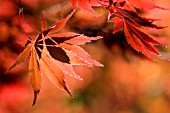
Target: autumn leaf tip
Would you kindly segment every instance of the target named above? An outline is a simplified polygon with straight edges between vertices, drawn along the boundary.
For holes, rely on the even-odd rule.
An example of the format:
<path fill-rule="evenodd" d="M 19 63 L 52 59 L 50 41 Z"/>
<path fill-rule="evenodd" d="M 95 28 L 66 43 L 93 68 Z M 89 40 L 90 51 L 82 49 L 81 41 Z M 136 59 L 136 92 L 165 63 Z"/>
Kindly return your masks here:
<path fill-rule="evenodd" d="M 82 81 L 84 79 L 82 78 L 78 79 Z"/>
<path fill-rule="evenodd" d="M 82 81 L 84 79 L 82 78 L 78 75 L 76 75 L 75 78 Z"/>
<path fill-rule="evenodd" d="M 66 85 L 65 84 L 64 89 L 71 97 L 73 97 L 70 90 L 68 89 Z"/>
<path fill-rule="evenodd" d="M 40 90 L 35 90 L 34 93 L 34 97 L 32 106 L 34 106 L 36 103 L 38 93 L 39 95 Z"/>
<path fill-rule="evenodd" d="M 45 20 L 44 9 L 42 12 L 42 16 L 41 29 L 43 31 L 47 30 L 47 25 Z"/>
<path fill-rule="evenodd" d="M 104 37 L 102 36 L 97 36 L 97 37 L 96 41 L 98 39 L 102 39 Z"/>
<path fill-rule="evenodd" d="M 97 65 L 100 67 L 104 67 L 104 65 L 102 64 Z"/>

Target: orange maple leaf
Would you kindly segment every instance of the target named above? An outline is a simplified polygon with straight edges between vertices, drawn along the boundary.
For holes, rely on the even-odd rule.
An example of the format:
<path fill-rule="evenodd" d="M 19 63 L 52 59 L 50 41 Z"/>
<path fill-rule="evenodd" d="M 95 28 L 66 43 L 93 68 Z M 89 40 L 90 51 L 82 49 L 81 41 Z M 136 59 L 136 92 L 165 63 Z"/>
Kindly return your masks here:
<path fill-rule="evenodd" d="M 92 66 L 104 66 L 98 62 L 94 60 L 89 56 L 87 52 L 86 52 L 78 45 L 82 45 L 93 40 L 97 40 L 102 38 L 101 36 L 93 37 L 88 37 L 81 34 L 71 32 L 63 33 L 55 33 L 57 32 L 61 29 L 72 16 L 74 14 L 75 10 L 73 10 L 66 18 L 61 20 L 57 22 L 48 29 L 47 29 L 44 15 L 44 11 L 42 14 L 41 30 L 42 30 L 39 34 L 35 39 L 31 39 L 27 41 L 26 46 L 22 53 L 20 53 L 18 57 L 16 62 L 11 66 L 10 70 L 17 65 L 23 62 L 26 58 L 30 56 L 29 63 L 29 73 L 30 81 L 32 85 L 34 92 L 34 96 L 33 105 L 36 103 L 37 95 L 40 91 L 41 87 L 42 75 L 46 75 L 53 84 L 59 88 L 66 91 L 71 95 L 71 94 L 66 84 L 65 75 L 68 75 L 80 80 L 82 80 L 82 78 L 75 73 L 72 66 L 75 65 L 86 65 L 91 67 Z M 20 14 L 23 14 L 22 11 L 21 9 Z"/>

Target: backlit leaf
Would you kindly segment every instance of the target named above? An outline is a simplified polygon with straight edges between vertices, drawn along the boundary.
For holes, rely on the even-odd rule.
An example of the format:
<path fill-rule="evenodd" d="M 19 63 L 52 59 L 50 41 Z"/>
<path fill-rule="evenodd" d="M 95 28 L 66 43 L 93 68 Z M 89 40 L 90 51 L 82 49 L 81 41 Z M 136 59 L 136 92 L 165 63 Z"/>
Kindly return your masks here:
<path fill-rule="evenodd" d="M 126 38 L 127 42 L 137 51 L 141 52 L 142 53 L 147 57 L 150 59 L 152 59 L 150 55 L 149 56 L 149 52 L 155 53 L 155 54 L 159 55 L 159 53 L 153 46 L 154 44 L 158 44 L 159 42 L 156 41 L 150 37 L 146 34 L 142 32 L 134 27 L 127 21 L 125 19 L 124 24 L 124 31 Z"/>
<path fill-rule="evenodd" d="M 65 33 L 55 33 L 58 31 L 62 28 L 71 17 L 75 11 L 74 9 L 65 19 L 63 19 L 60 21 L 55 23 L 53 26 L 48 29 L 46 27 L 45 17 L 43 11 L 42 16 L 41 29 L 42 29 L 41 33 L 34 38 L 30 38 L 30 39 L 26 45 L 26 47 L 23 52 L 19 55 L 17 60 L 15 64 L 9 69 L 11 69 L 22 62 L 23 62 L 26 57 L 30 55 L 29 66 L 29 75 L 32 87 L 34 91 L 34 95 L 33 106 L 36 102 L 38 93 L 40 92 L 42 77 L 45 74 L 48 78 L 53 84 L 61 89 L 65 90 L 72 96 L 68 88 L 67 89 L 67 84 L 65 78 L 66 75 L 73 77 L 79 80 L 82 80 L 82 78 L 74 72 L 73 65 L 77 65 L 98 66 L 103 66 L 103 65 L 96 61 L 92 59 L 91 58 L 79 45 L 80 45 L 96 40 L 103 38 L 101 36 L 93 37 L 88 37 L 81 34 L 71 32 Z"/>
<path fill-rule="evenodd" d="M 31 45 L 28 45 L 24 50 L 22 53 L 21 52 L 17 58 L 17 61 L 11 66 L 7 72 L 13 68 L 17 65 L 18 65 L 24 61 L 29 55 L 31 50 Z"/>
<path fill-rule="evenodd" d="M 100 15 L 98 14 L 93 10 L 91 5 L 89 1 L 87 0 L 88 1 L 82 0 L 78 0 L 78 6 L 86 11 L 87 11 L 95 15 L 96 16 Z"/>
<path fill-rule="evenodd" d="M 30 59 L 29 64 L 29 73 L 30 81 L 32 85 L 34 92 L 34 97 L 33 106 L 36 102 L 37 96 L 40 91 L 42 78 L 40 71 L 40 69 L 38 65 L 38 60 L 37 56 L 38 56 L 34 47 L 32 47 Z"/>
<path fill-rule="evenodd" d="M 78 57 L 79 57 L 80 61 L 81 60 L 89 66 L 91 67 L 94 66 L 104 66 L 102 64 L 94 60 L 89 56 L 87 52 L 84 51 L 86 50 L 84 50 L 80 47 L 76 45 L 72 45 L 66 44 L 62 43 L 64 44 L 61 44 L 58 46 L 66 49 L 72 52 Z"/>
<path fill-rule="evenodd" d="M 82 35 L 80 36 L 78 36 L 74 38 L 69 39 L 71 40 L 66 40 L 65 43 L 67 43 L 77 45 L 82 45 L 89 42 L 103 38 L 101 36 L 93 37 L 89 37 Z"/>
<path fill-rule="evenodd" d="M 123 29 L 125 36 L 125 37 L 127 41 L 133 49 L 144 54 L 147 58 L 152 59 L 150 55 L 150 53 L 153 53 L 157 55 L 160 55 L 158 50 L 153 46 L 155 45 L 165 46 L 165 44 L 163 44 L 153 38 L 140 30 L 137 28 L 149 28 L 162 29 L 166 27 L 164 27 L 158 26 L 152 23 L 155 21 L 160 20 L 158 19 L 153 19 L 149 18 L 141 17 L 135 9 L 133 10 L 130 9 L 126 7 L 126 8 L 123 6 L 130 6 L 131 2 L 133 7 L 133 5 L 132 0 L 128 1 L 129 0 L 120 0 L 118 1 L 107 1 L 109 2 L 109 6 L 105 7 L 109 10 L 110 16 L 111 19 L 107 22 L 114 22 L 114 28 L 112 32 L 113 34 Z M 142 1 L 133 1 L 139 3 L 143 3 Z M 150 3 L 149 5 L 153 5 L 155 7 L 156 7 L 154 3 Z M 140 4 L 142 5 L 144 4 Z M 151 6 L 147 6 L 149 7 Z"/>
<path fill-rule="evenodd" d="M 42 58 L 40 60 L 41 65 L 42 69 L 41 67 L 43 73 L 45 73 L 45 74 L 48 78 L 55 86 L 59 88 L 67 91 L 68 93 L 68 94 L 72 95 L 71 94 L 66 85 L 65 79 L 65 75 L 58 66 L 58 65 L 55 64 L 55 62 L 53 62 L 49 55 L 44 52 L 42 54 Z"/>
<path fill-rule="evenodd" d="M 64 25 L 65 27 L 66 22 L 71 18 L 75 11 L 74 9 L 66 18 L 61 20 L 62 21 L 57 22 L 53 25 L 51 26 L 52 30 L 51 28 L 50 33 L 59 31 Z"/>

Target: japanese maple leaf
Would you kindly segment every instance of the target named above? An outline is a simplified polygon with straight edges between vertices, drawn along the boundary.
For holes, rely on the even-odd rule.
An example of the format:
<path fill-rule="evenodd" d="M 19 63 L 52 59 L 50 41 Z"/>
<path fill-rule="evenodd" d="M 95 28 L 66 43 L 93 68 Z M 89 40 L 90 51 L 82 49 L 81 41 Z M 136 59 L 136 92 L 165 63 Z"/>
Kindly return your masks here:
<path fill-rule="evenodd" d="M 154 24 L 152 23 L 157 20 L 155 19 L 150 19 L 139 16 L 137 12 L 131 10 L 131 11 L 123 9 L 121 8 L 126 4 L 125 2 L 117 4 L 118 3 L 112 3 L 108 8 L 111 14 L 111 19 L 107 22 L 114 22 L 114 27 L 113 34 L 119 31 L 123 30 L 127 41 L 133 48 L 134 49 L 139 52 L 143 53 L 147 58 L 152 59 L 152 58 L 149 53 L 151 52 L 157 54 L 155 55 L 160 55 L 160 53 L 154 47 L 154 45 L 159 45 L 164 46 L 164 44 L 162 44 L 154 39 L 150 37 L 150 36 L 143 32 L 138 29 L 137 27 L 144 28 L 150 28 L 161 29 L 165 27 L 161 27 Z"/>
<path fill-rule="evenodd" d="M 65 75 L 68 75 L 80 80 L 82 80 L 82 78 L 75 73 L 72 66 L 75 65 L 86 65 L 91 67 L 92 66 L 104 66 L 98 62 L 94 60 L 89 56 L 87 52 L 86 52 L 79 46 L 84 44 L 93 40 L 97 40 L 102 38 L 101 36 L 93 37 L 88 37 L 81 34 L 73 33 L 74 32 L 60 33 L 55 33 L 58 31 L 62 28 L 71 17 L 75 11 L 74 9 L 65 19 L 61 19 L 63 20 L 57 22 L 48 29 L 46 28 L 46 24 L 44 16 L 44 12 L 42 15 L 42 21 L 41 30 L 42 30 L 39 34 L 35 39 L 31 39 L 27 41 L 26 46 L 22 53 L 18 56 L 17 60 L 10 69 L 11 69 L 22 62 L 28 57 L 30 57 L 29 62 L 29 73 L 30 81 L 32 85 L 34 92 L 34 96 L 33 105 L 36 103 L 37 95 L 40 91 L 41 87 L 42 75 L 46 75 L 53 84 L 59 88 L 66 91 L 71 95 L 70 91 L 68 89 L 66 84 Z"/>
<path fill-rule="evenodd" d="M 135 50 L 140 52 L 144 54 L 147 58 L 152 59 L 152 58 L 149 53 L 150 52 L 157 54 L 155 55 L 160 55 L 160 54 L 156 48 L 155 49 L 154 45 L 160 45 L 164 46 L 164 45 L 152 38 L 148 35 L 139 30 L 131 23 L 124 19 L 124 33 L 127 41 Z"/>

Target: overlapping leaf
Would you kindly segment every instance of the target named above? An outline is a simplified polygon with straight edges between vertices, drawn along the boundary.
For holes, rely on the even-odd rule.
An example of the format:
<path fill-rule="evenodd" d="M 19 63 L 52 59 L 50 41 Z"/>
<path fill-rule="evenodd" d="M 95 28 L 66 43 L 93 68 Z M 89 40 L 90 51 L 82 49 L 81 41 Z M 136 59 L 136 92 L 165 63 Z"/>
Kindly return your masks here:
<path fill-rule="evenodd" d="M 74 33 L 70 32 L 66 33 L 55 33 L 58 31 L 62 28 L 71 17 L 75 11 L 74 9 L 65 19 L 60 20 L 62 21 L 57 22 L 48 29 L 46 28 L 46 24 L 44 16 L 44 12 L 43 11 L 42 18 L 42 23 L 41 27 L 42 31 L 34 40 L 30 38 L 30 40 L 26 45 L 26 47 L 23 52 L 19 55 L 17 60 L 15 64 L 9 69 L 11 69 L 22 62 L 30 55 L 29 68 L 29 73 L 30 79 L 34 92 L 34 97 L 33 106 L 36 102 L 38 92 L 39 93 L 41 86 L 41 80 L 43 75 L 46 75 L 52 83 L 61 89 L 65 90 L 71 95 L 70 91 L 68 90 L 67 85 L 65 78 L 65 75 L 68 75 L 80 80 L 82 80 L 82 78 L 75 73 L 73 69 L 72 65 L 77 65 L 98 66 L 104 66 L 98 62 L 94 60 L 79 46 L 91 41 L 100 39 L 103 38 L 99 36 L 95 37 L 88 37 L 81 34 Z"/>
<path fill-rule="evenodd" d="M 29 64 L 29 73 L 30 81 L 32 85 L 34 91 L 34 95 L 33 106 L 35 103 L 37 98 L 37 94 L 40 92 L 42 77 L 40 71 L 40 69 L 38 65 L 39 65 L 38 62 L 39 59 L 38 58 L 36 51 L 34 47 L 34 44 L 32 44 L 32 48 L 31 53 Z"/>
<path fill-rule="evenodd" d="M 156 55 L 160 55 L 158 51 L 152 46 L 156 44 L 162 45 L 162 44 L 150 37 L 146 34 L 137 29 L 130 23 L 126 20 L 124 20 L 124 31 L 126 38 L 127 42 L 137 51 L 141 52 L 142 53 L 147 57 L 150 59 L 152 59 L 152 58 L 149 54 L 149 52 L 155 53 Z"/>
<path fill-rule="evenodd" d="M 121 3 L 117 4 L 116 2 L 111 4 L 110 5 L 108 8 L 109 12 L 110 10 L 111 16 L 109 17 L 113 17 L 108 21 L 110 22 L 114 22 L 114 27 L 113 34 L 118 31 L 123 30 L 127 41 L 133 48 L 134 49 L 139 52 L 143 53 L 147 58 L 152 59 L 150 55 L 150 51 L 152 53 L 156 53 L 154 54 L 159 55 L 159 53 L 154 46 L 155 45 L 159 45 L 164 46 L 164 44 L 162 44 L 154 39 L 150 37 L 150 36 L 143 32 L 137 29 L 137 27 L 144 28 L 149 28 L 162 29 L 166 27 L 161 27 L 154 24 L 152 23 L 158 19 L 149 19 L 139 16 L 137 12 L 135 11 L 126 10 L 122 8 L 126 3 L 126 2 Z"/>
<path fill-rule="evenodd" d="M 116 17 L 111 19 L 107 22 L 113 22 L 114 24 L 114 29 L 112 33 L 114 34 L 115 33 L 119 31 L 123 30 L 123 19 Z"/>

